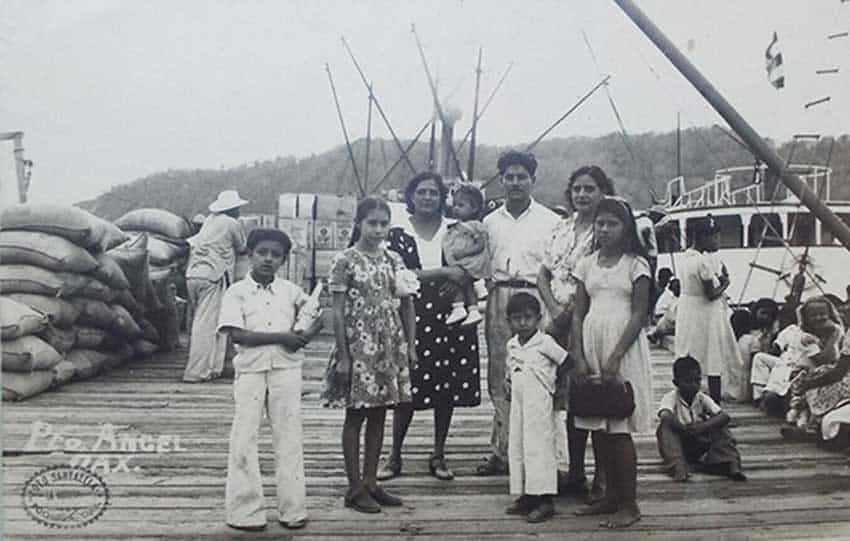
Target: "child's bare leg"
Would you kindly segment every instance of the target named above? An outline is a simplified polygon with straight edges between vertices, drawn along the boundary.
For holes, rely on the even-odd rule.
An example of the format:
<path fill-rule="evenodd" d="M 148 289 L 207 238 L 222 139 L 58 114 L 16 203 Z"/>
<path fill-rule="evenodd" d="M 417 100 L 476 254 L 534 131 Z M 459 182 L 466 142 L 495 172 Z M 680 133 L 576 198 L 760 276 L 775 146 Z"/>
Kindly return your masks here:
<path fill-rule="evenodd" d="M 360 449 L 360 435 L 362 423 L 366 416 L 366 411 L 361 409 L 347 408 L 342 434 L 342 444 L 346 474 L 351 492 L 357 491 L 362 484 L 360 473 L 359 453 Z"/>
<path fill-rule="evenodd" d="M 386 409 L 385 407 L 376 408 L 370 409 L 367 418 L 364 455 L 363 482 L 367 489 L 372 492 L 376 491 L 377 485 L 377 481 L 376 477 L 379 459 L 383 440 Z"/>
<path fill-rule="evenodd" d="M 477 308 L 478 300 L 473 281 L 469 280 L 464 282 L 462 289 L 463 301 L 468 310 L 473 307 Z"/>
<path fill-rule="evenodd" d="M 594 477 L 599 477 L 601 473 L 604 479 L 605 489 L 604 496 L 575 511 L 575 515 L 590 515 L 611 514 L 617 512 L 617 491 L 614 485 L 615 477 L 612 452 L 609 444 L 610 436 L 602 431 L 592 431 L 591 436 L 593 444 L 596 472 Z"/>
<path fill-rule="evenodd" d="M 600 525 L 610 528 L 625 528 L 641 519 L 641 515 L 636 500 L 636 483 L 637 471 L 636 466 L 637 460 L 635 446 L 630 434 L 610 434 L 609 441 L 612 458 L 612 466 L 616 469 L 615 478 L 615 489 L 618 494 L 618 509 L 608 520 Z"/>

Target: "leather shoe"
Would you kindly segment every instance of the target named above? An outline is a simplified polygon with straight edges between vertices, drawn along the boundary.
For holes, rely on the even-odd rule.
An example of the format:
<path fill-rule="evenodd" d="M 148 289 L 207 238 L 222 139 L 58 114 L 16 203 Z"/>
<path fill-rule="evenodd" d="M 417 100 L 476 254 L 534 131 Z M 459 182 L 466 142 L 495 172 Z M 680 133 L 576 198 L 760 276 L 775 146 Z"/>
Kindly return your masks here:
<path fill-rule="evenodd" d="M 588 491 L 588 486 L 586 477 L 580 478 L 574 476 L 568 473 L 559 471 L 558 473 L 557 486 L 559 495 L 585 495 Z"/>
<path fill-rule="evenodd" d="M 389 456 L 391 457 L 381 466 L 376 475 L 376 479 L 380 481 L 384 481 L 392 479 L 401 475 L 402 469 L 402 462 L 400 457 Z"/>
<path fill-rule="evenodd" d="M 372 498 L 376 502 L 382 506 L 386 506 L 395 507 L 403 505 L 402 499 L 385 491 L 382 486 L 377 486 L 374 491 L 370 490 L 369 494 Z"/>
<path fill-rule="evenodd" d="M 429 471 L 437 479 L 445 481 L 449 481 L 454 479 L 454 473 L 446 466 L 444 457 L 440 456 L 432 456 L 429 461 Z"/>
<path fill-rule="evenodd" d="M 549 519 L 555 514 L 554 505 L 550 497 L 544 497 L 536 508 L 529 512 L 526 518 L 527 523 L 539 523 Z"/>
<path fill-rule="evenodd" d="M 372 514 L 381 512 L 381 507 L 372 497 L 365 488 L 362 487 L 352 494 L 351 490 L 345 497 L 344 502 L 345 507 L 353 509 L 359 512 Z"/>
<path fill-rule="evenodd" d="M 506 463 L 494 455 L 488 456 L 490 457 L 485 458 L 483 463 L 477 466 L 476 470 L 476 474 L 480 476 L 487 476 L 506 475 L 509 471 Z"/>
<path fill-rule="evenodd" d="M 528 495 L 522 495 L 513 502 L 509 507 L 505 509 L 505 513 L 509 515 L 527 515 L 537 506 L 538 502 L 535 497 Z"/>

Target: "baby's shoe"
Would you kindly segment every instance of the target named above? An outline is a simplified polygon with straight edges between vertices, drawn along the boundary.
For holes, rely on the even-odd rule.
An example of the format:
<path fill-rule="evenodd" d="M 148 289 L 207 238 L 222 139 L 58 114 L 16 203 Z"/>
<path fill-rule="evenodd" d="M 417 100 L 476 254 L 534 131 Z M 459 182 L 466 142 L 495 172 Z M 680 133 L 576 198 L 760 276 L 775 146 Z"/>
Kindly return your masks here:
<path fill-rule="evenodd" d="M 469 307 L 467 311 L 468 314 L 464 320 L 460 325 L 463 327 L 472 326 L 477 324 L 481 322 L 483 318 L 480 313 L 477 306 L 473 305 L 474 306 Z"/>
<path fill-rule="evenodd" d="M 800 411 L 796 422 L 796 426 L 800 428 L 807 428 L 809 424 L 810 418 L 810 414 L 808 410 Z"/>
<path fill-rule="evenodd" d="M 463 304 L 464 303 L 453 303 L 453 307 L 452 311 L 448 316 L 445 321 L 446 324 L 450 325 L 461 321 L 465 319 L 468 314 Z"/>
<path fill-rule="evenodd" d="M 786 414 L 786 422 L 790 425 L 797 425 L 798 420 L 800 416 L 800 411 L 792 407 Z"/>
<path fill-rule="evenodd" d="M 474 291 L 478 300 L 482 300 L 487 298 L 488 294 L 485 281 L 483 280 L 476 280 L 473 284 Z"/>

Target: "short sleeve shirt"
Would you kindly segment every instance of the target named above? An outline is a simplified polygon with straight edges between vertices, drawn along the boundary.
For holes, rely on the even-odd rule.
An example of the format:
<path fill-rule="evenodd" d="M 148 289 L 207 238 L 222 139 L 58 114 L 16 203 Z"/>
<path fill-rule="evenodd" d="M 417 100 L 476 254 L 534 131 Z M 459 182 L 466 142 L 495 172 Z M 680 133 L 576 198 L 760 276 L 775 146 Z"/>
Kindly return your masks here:
<path fill-rule="evenodd" d="M 721 407 L 711 398 L 707 395 L 699 391 L 695 395 L 690 406 L 680 395 L 677 388 L 665 394 L 661 400 L 658 412 L 659 417 L 663 411 L 670 411 L 679 422 L 685 425 L 706 420 L 722 412 Z"/>
<path fill-rule="evenodd" d="M 298 310 L 305 304 L 309 297 L 299 286 L 287 280 L 277 277 L 266 287 L 258 283 L 250 275 L 234 284 L 225 292 L 220 313 L 218 329 L 235 328 L 249 331 L 274 333 L 291 332 L 297 317 Z M 303 359 L 303 351 L 294 352 L 279 344 L 272 344 L 260 346 L 248 346 L 236 344 L 237 354 L 233 361 L 236 373 L 268 371 L 274 369 L 301 367 Z"/>
<path fill-rule="evenodd" d="M 593 228 L 589 227 L 582 234 L 577 234 L 575 230 L 575 215 L 559 221 L 553 228 L 545 248 L 542 264 L 552 275 L 551 288 L 554 297 L 563 307 L 571 304 L 574 298 L 577 286 L 573 271 L 579 260 L 593 251 Z"/>
<path fill-rule="evenodd" d="M 524 344 L 521 344 L 516 336 L 512 337 L 507 343 L 507 366 L 511 372 L 517 369 L 533 373 L 550 394 L 555 394 L 555 383 L 557 375 L 557 367 L 565 361 L 568 354 L 551 336 L 539 331 Z"/>
<path fill-rule="evenodd" d="M 201 278 L 215 281 L 226 275 L 230 280 L 234 277 L 236 254 L 244 250 L 246 246 L 246 236 L 242 226 L 236 219 L 224 214 L 214 214 L 207 218 L 198 234 L 188 239 L 191 249 L 186 274 L 186 278 Z"/>

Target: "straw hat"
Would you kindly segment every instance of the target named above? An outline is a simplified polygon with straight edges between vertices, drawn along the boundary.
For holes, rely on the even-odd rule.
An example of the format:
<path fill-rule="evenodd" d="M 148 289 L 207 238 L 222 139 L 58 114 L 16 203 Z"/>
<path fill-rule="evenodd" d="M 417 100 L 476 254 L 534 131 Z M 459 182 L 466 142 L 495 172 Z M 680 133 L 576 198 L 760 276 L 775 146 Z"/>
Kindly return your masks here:
<path fill-rule="evenodd" d="M 236 190 L 227 190 L 220 192 L 217 198 L 208 208 L 211 213 L 220 213 L 243 206 L 249 203 L 249 201 L 241 199 Z"/>

